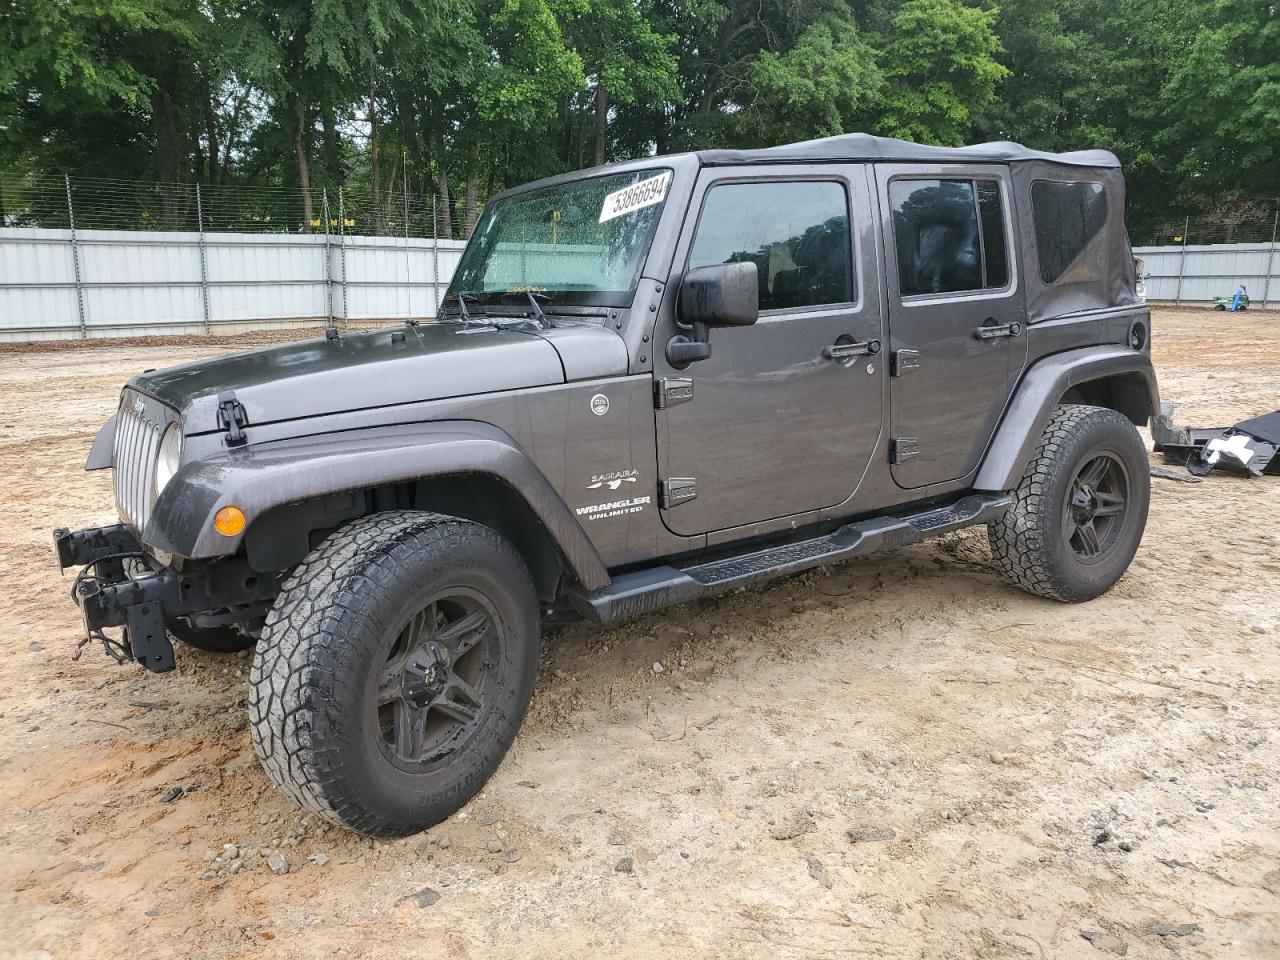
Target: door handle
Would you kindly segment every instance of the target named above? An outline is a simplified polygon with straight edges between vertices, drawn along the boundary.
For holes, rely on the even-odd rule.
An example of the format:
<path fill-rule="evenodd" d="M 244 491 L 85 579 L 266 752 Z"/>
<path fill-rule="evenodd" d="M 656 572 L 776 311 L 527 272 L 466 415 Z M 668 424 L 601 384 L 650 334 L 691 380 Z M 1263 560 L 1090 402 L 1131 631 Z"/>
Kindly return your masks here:
<path fill-rule="evenodd" d="M 981 326 L 977 327 L 974 331 L 975 338 L 982 340 L 990 340 L 1005 337 L 1016 337 L 1020 335 L 1023 326 L 1018 322 L 1012 322 L 1004 324 L 997 324 L 994 317 L 988 317 Z"/>
<path fill-rule="evenodd" d="M 838 342 L 824 347 L 821 354 L 825 359 L 838 360 L 844 360 L 862 356 L 878 354 L 882 348 L 880 340 L 873 340 L 850 342 Z"/>

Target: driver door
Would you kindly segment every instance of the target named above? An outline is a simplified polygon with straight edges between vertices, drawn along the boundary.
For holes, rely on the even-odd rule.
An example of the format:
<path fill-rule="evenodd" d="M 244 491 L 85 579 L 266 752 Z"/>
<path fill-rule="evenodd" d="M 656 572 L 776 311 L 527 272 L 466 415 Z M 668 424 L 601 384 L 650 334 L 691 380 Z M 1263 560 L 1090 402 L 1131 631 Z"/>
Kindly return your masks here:
<path fill-rule="evenodd" d="M 863 229 L 872 222 L 866 167 L 845 164 L 767 169 L 756 167 L 704 169 L 693 196 L 673 273 L 711 264 L 748 261 L 757 265 L 761 313 L 755 325 L 712 330 L 712 356 L 678 369 L 667 360 L 661 347 L 682 330 L 676 321 L 660 327 L 655 366 L 660 409 L 656 411 L 663 520 L 674 534 L 695 535 L 801 514 L 842 503 L 854 494 L 881 436 L 883 364 L 879 349 L 883 334 L 873 237 Z"/>

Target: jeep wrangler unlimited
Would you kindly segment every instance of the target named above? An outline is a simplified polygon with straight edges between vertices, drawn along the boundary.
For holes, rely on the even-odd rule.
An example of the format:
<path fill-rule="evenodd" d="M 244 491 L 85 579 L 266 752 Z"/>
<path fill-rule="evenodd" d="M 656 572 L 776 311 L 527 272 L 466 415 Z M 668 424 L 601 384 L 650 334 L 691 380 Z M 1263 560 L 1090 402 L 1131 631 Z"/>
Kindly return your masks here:
<path fill-rule="evenodd" d="M 995 565 L 1018 587 L 1058 601 L 1086 601 L 1111 588 L 1135 556 L 1149 508 L 1148 460 L 1136 429 L 1160 408 L 1149 352 L 1149 312 L 1135 294 L 1135 269 L 1123 219 L 1124 183 L 1116 158 L 1103 150 L 1054 155 L 1003 142 L 951 150 L 855 134 L 761 150 L 718 150 L 639 160 L 540 181 L 499 195 L 486 206 L 434 321 L 292 343 L 143 374 L 130 381 L 91 449 L 87 469 L 113 468 L 120 525 L 54 534 L 60 567 L 83 566 L 73 589 L 90 640 L 155 672 L 174 669 L 173 638 L 207 652 L 255 648 L 249 704 L 253 743 L 270 778 L 308 810 L 370 836 L 411 835 L 447 817 L 481 788 L 513 741 L 532 694 L 543 624 L 580 620 L 605 623 L 971 525 L 986 524 Z"/>

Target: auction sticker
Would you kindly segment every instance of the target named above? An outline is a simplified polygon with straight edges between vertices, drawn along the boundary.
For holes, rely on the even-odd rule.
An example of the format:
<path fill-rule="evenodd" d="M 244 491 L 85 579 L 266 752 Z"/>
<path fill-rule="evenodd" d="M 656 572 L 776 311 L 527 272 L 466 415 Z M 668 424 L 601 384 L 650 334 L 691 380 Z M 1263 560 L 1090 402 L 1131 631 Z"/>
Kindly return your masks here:
<path fill-rule="evenodd" d="M 671 171 L 665 171 L 658 175 L 641 181 L 606 195 L 599 216 L 600 224 L 643 208 L 661 203 L 665 198 L 672 175 Z"/>

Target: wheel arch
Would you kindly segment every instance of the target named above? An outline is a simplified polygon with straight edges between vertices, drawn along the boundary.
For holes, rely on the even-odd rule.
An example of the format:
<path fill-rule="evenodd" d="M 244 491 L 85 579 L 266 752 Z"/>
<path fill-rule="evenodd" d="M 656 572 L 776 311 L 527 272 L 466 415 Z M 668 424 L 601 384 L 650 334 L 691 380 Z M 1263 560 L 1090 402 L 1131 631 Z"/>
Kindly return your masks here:
<path fill-rule="evenodd" d="M 1156 376 L 1148 354 L 1120 346 L 1102 346 L 1070 350 L 1044 358 L 1030 367 L 1019 384 L 990 445 L 973 485 L 978 490 L 1003 491 L 1015 487 L 1055 409 L 1062 403 L 1080 403 L 1117 410 L 1137 426 L 1145 426 L 1159 410 L 1159 396 Z"/>
<path fill-rule="evenodd" d="M 456 473 L 430 476 L 318 496 L 271 507 L 249 525 L 244 534 L 244 544 L 250 564 L 257 570 L 284 570 L 293 567 L 334 530 L 351 520 L 385 511 L 407 509 L 429 511 L 468 520 L 493 529 L 510 541 L 527 565 L 540 601 L 554 601 L 564 572 L 573 574 L 561 549 L 524 497 L 499 476 L 485 473 Z"/>
<path fill-rule="evenodd" d="M 1138 370 L 1101 376 L 1070 386 L 1058 400 L 1058 404 L 1074 403 L 1109 408 L 1121 413 L 1137 426 L 1146 426 L 1151 418 L 1158 410 L 1158 398 L 1156 409 L 1151 407 L 1152 400 L 1147 377 Z"/>
<path fill-rule="evenodd" d="M 526 560 L 541 596 L 554 591 L 563 570 L 590 590 L 606 585 L 610 578 L 599 554 L 554 487 L 507 434 L 492 425 L 467 421 L 448 421 L 347 432 L 271 442 L 184 465 L 157 502 L 142 539 L 156 549 L 184 557 L 207 558 L 232 555 L 244 545 L 255 568 L 282 569 L 295 563 L 328 531 L 354 518 L 389 509 L 429 509 L 490 525 L 509 538 Z M 232 503 L 245 511 L 247 531 L 233 538 L 217 534 L 211 521 L 219 509 Z"/>

